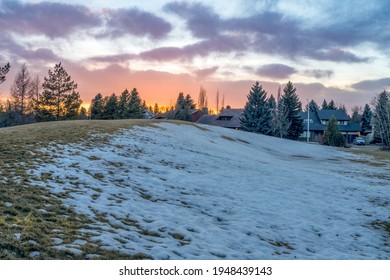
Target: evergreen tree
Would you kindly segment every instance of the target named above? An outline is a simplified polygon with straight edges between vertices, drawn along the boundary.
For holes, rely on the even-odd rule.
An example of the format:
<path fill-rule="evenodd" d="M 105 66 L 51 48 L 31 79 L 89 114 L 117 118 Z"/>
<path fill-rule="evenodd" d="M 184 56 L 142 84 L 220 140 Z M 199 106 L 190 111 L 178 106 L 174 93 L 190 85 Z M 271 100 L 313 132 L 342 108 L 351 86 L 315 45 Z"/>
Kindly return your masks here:
<path fill-rule="evenodd" d="M 0 84 L 2 84 L 6 79 L 6 74 L 9 72 L 10 68 L 10 64 L 8 63 L 4 66 L 0 67 Z"/>
<path fill-rule="evenodd" d="M 118 102 L 116 116 L 117 119 L 127 119 L 128 117 L 128 112 L 129 112 L 127 108 L 130 100 L 130 94 L 128 90 L 126 89 L 125 89 L 120 96 Z"/>
<path fill-rule="evenodd" d="M 302 105 L 300 101 L 296 92 L 296 88 L 294 88 L 293 84 L 289 81 L 283 90 L 284 93 L 281 98 L 281 101 L 285 107 L 288 113 L 288 121 L 290 124 L 287 135 L 287 138 L 297 140 L 302 133 L 304 124 L 302 119 L 299 114 L 301 111 Z"/>
<path fill-rule="evenodd" d="M 277 105 L 276 101 L 273 95 L 272 95 L 268 98 L 267 103 L 268 101 L 268 106 L 269 110 L 273 111 L 274 110 L 276 109 Z"/>
<path fill-rule="evenodd" d="M 283 102 L 281 102 L 281 98 L 280 91 L 278 93 L 277 102 L 274 109 L 272 110 L 271 111 L 272 119 L 271 121 L 272 135 L 277 137 L 284 138 L 288 135 L 289 128 L 291 124 L 288 118 L 288 112 L 287 108 Z M 271 103 L 273 102 L 268 102 Z"/>
<path fill-rule="evenodd" d="M 136 88 L 135 88 L 131 91 L 129 101 L 127 105 L 127 110 L 126 114 L 127 118 L 134 119 L 143 119 L 145 116 L 145 109 L 143 104 L 142 106 L 142 101 Z"/>
<path fill-rule="evenodd" d="M 328 109 L 328 105 L 326 100 L 324 99 L 321 107 L 323 110 L 326 109 Z"/>
<path fill-rule="evenodd" d="M 266 93 L 263 89 L 259 82 L 255 82 L 247 96 L 248 100 L 246 103 L 241 121 L 241 126 L 243 130 L 251 132 L 259 133 L 267 135 L 271 134 L 271 114 L 266 97 Z"/>
<path fill-rule="evenodd" d="M 66 95 L 63 107 L 63 119 L 69 120 L 73 120 L 78 119 L 79 115 L 79 111 L 81 107 L 82 101 L 78 92 L 73 91 L 72 93 Z"/>
<path fill-rule="evenodd" d="M 341 147 L 345 146 L 345 141 L 344 137 L 340 131 L 337 122 L 336 118 L 333 115 L 329 120 L 326 131 L 324 133 L 323 140 L 323 144 L 325 145 L 332 146 Z"/>
<path fill-rule="evenodd" d="M 180 92 L 177 99 L 174 112 L 173 113 L 173 118 L 177 120 L 190 121 L 191 121 L 191 107 L 194 106 L 191 98 L 188 94 L 185 99 L 183 92 Z"/>
<path fill-rule="evenodd" d="M 54 70 L 55 71 L 49 70 L 48 77 L 44 77 L 44 82 L 42 86 L 43 92 L 38 103 L 37 120 L 47 120 L 45 121 L 53 120 L 57 121 L 72 118 L 77 114 L 82 102 L 79 93 L 75 91 L 77 88 L 77 84 L 71 80 L 71 77 L 62 66 L 61 63 L 55 65 Z"/>
<path fill-rule="evenodd" d="M 115 119 L 117 116 L 116 111 L 117 113 L 118 99 L 114 92 L 111 96 L 107 97 L 104 98 L 104 106 L 102 115 L 102 119 Z"/>
<path fill-rule="evenodd" d="M 195 109 L 195 104 L 190 95 L 188 93 L 185 98 L 185 102 L 187 107 L 191 110 Z M 207 108 L 207 98 L 206 100 L 206 104 L 205 104 Z"/>
<path fill-rule="evenodd" d="M 333 102 L 333 98 L 329 103 L 327 109 L 332 110 L 336 110 L 337 108 L 334 101 Z"/>
<path fill-rule="evenodd" d="M 316 112 L 320 109 L 317 103 L 313 100 L 312 100 L 306 105 L 305 109 L 307 113 L 308 109 L 309 105 L 310 107 L 310 112 Z"/>
<path fill-rule="evenodd" d="M 372 116 L 372 112 L 370 106 L 367 104 L 365 104 L 365 105 L 362 117 L 361 127 L 361 131 L 363 135 L 367 134 L 367 132 L 372 130 L 371 120 Z"/>
<path fill-rule="evenodd" d="M 100 93 L 99 93 L 91 100 L 90 109 L 90 118 L 93 119 L 101 119 L 103 114 L 104 107 L 104 103 L 102 94 Z"/>

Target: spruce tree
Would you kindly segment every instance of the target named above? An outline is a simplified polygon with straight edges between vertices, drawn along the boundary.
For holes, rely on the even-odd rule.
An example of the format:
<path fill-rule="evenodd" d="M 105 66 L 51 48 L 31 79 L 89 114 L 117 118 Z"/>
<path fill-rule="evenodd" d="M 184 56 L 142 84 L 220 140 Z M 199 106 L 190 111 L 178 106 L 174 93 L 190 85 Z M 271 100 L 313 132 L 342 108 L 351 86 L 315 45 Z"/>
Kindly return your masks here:
<path fill-rule="evenodd" d="M 370 106 L 367 104 L 365 104 L 365 105 L 362 117 L 361 127 L 361 131 L 363 135 L 367 134 L 367 132 L 372 130 L 371 120 L 372 116 L 372 112 Z"/>
<path fill-rule="evenodd" d="M 126 88 L 121 94 L 119 97 L 117 108 L 116 117 L 118 119 L 127 119 L 128 117 L 128 108 L 127 110 L 128 103 L 130 99 L 130 94 L 128 90 Z"/>
<path fill-rule="evenodd" d="M 62 66 L 61 63 L 55 65 L 54 70 L 55 71 L 49 70 L 48 77 L 44 77 L 44 82 L 42 86 L 43 92 L 38 103 L 38 114 L 37 118 L 40 120 L 56 120 L 56 121 L 73 118 L 76 111 L 78 111 L 81 105 L 82 101 L 78 92 L 76 93 L 77 85 L 71 78 L 71 77 Z"/>
<path fill-rule="evenodd" d="M 290 124 L 287 135 L 287 138 L 294 140 L 297 140 L 302 133 L 304 125 L 302 119 L 299 114 L 302 110 L 302 105 L 300 101 L 296 92 L 296 88 L 294 88 L 293 84 L 289 81 L 283 90 L 284 93 L 281 98 L 281 101 L 287 112 L 288 117 L 287 118 Z"/>
<path fill-rule="evenodd" d="M 134 119 L 143 119 L 145 115 L 145 109 L 141 99 L 138 92 L 136 88 L 135 88 L 131 91 L 129 101 L 127 105 L 127 110 L 126 114 L 127 118 Z"/>
<path fill-rule="evenodd" d="M 317 103 L 312 99 L 306 106 L 305 109 L 307 112 L 309 107 L 310 107 L 310 112 L 316 112 L 320 109 Z"/>
<path fill-rule="evenodd" d="M 185 98 L 183 93 L 181 92 L 180 92 L 177 99 L 175 107 L 174 114 L 173 118 L 177 120 L 190 121 L 191 121 L 191 107 L 193 106 L 193 102 L 189 95 Z"/>
<path fill-rule="evenodd" d="M 344 137 L 340 131 L 337 122 L 336 118 L 332 115 L 328 123 L 326 131 L 324 133 L 323 140 L 323 144 L 325 145 L 332 146 L 341 147 L 345 146 L 345 141 Z"/>
<path fill-rule="evenodd" d="M 332 110 L 336 110 L 337 108 L 333 99 L 329 102 L 327 109 Z"/>
<path fill-rule="evenodd" d="M 271 118 L 271 114 L 270 110 L 269 105 L 266 98 L 267 93 L 263 89 L 259 82 L 255 82 L 247 96 L 248 100 L 246 103 L 241 121 L 241 128 L 245 131 L 259 133 L 267 135 L 271 134 L 271 124 L 270 126 Z"/>
<path fill-rule="evenodd" d="M 104 106 L 102 116 L 103 119 L 115 119 L 117 115 L 116 115 L 118 103 L 118 99 L 114 92 L 111 96 L 107 97 L 104 98 Z"/>
<path fill-rule="evenodd" d="M 267 103 L 268 101 L 268 106 L 269 110 L 273 111 L 274 110 L 276 109 L 277 105 L 276 101 L 273 95 L 272 95 L 268 98 Z"/>
<path fill-rule="evenodd" d="M 63 107 L 63 113 L 64 111 L 63 119 L 68 120 L 73 120 L 78 119 L 79 115 L 79 111 L 81 107 L 82 101 L 78 92 L 73 91 L 72 93 L 65 96 L 65 99 Z"/>
<path fill-rule="evenodd" d="M 104 104 L 103 97 L 101 93 L 99 93 L 91 100 L 90 109 L 90 118 L 93 119 L 101 119 L 103 114 Z"/>
<path fill-rule="evenodd" d="M 326 109 L 328 109 L 328 105 L 326 100 L 324 99 L 321 107 L 323 110 Z"/>
<path fill-rule="evenodd" d="M 288 118 L 288 111 L 285 105 L 281 100 L 280 90 L 278 93 L 277 102 L 274 109 L 272 110 L 271 111 L 272 119 L 271 121 L 272 135 L 277 137 L 284 138 L 288 135 L 289 128 L 291 124 Z"/>

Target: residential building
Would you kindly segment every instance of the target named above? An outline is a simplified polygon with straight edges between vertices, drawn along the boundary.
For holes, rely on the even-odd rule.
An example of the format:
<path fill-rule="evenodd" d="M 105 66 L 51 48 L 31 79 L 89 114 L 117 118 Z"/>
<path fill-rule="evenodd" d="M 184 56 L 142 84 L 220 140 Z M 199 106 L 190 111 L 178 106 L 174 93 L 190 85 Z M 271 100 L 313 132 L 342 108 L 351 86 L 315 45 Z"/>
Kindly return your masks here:
<path fill-rule="evenodd" d="M 309 133 L 309 141 L 314 142 L 322 142 L 323 134 L 327 127 L 328 122 L 332 116 L 337 120 L 339 127 L 340 132 L 345 136 L 347 143 L 352 143 L 354 138 L 360 135 L 361 127 L 360 123 L 350 123 L 350 118 L 344 110 L 327 110 L 323 109 L 323 110 L 314 111 L 310 111 L 308 119 L 308 112 L 301 112 L 301 117 L 304 121 L 304 131 L 299 138 L 302 140 L 307 140 L 307 133 Z"/>
<path fill-rule="evenodd" d="M 196 123 L 211 125 L 224 127 L 234 129 L 239 129 L 241 128 L 241 124 L 240 119 L 242 117 L 244 109 L 225 109 L 218 115 L 203 115 Z"/>

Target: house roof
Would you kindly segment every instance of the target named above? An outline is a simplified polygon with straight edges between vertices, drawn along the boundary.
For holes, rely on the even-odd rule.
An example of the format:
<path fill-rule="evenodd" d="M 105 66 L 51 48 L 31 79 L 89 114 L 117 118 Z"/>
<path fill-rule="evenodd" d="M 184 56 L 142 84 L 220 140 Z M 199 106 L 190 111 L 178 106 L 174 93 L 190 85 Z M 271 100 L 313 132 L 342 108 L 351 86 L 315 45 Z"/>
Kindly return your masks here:
<path fill-rule="evenodd" d="M 197 122 L 198 123 L 218 126 L 230 128 L 239 128 L 241 127 L 241 123 L 240 119 L 243 112 L 243 109 L 225 109 L 218 115 L 205 115 L 200 118 Z"/>
<path fill-rule="evenodd" d="M 310 120 L 309 131 L 326 131 L 327 125 L 322 124 L 321 121 L 322 120 L 328 121 L 333 115 L 338 121 L 348 121 L 351 119 L 347 115 L 345 111 L 341 110 L 318 110 L 317 113 L 310 110 Z M 361 127 L 359 123 L 349 123 L 345 125 L 339 125 L 339 130 L 342 132 L 356 132 L 361 131 Z M 304 122 L 304 131 L 308 130 L 307 129 L 307 119 L 308 117 L 307 112 L 301 112 L 300 115 Z"/>
<path fill-rule="evenodd" d="M 321 120 L 328 120 L 333 116 L 339 121 L 349 121 L 350 119 L 347 114 L 344 110 L 333 110 L 323 109 L 317 111 L 318 115 Z"/>

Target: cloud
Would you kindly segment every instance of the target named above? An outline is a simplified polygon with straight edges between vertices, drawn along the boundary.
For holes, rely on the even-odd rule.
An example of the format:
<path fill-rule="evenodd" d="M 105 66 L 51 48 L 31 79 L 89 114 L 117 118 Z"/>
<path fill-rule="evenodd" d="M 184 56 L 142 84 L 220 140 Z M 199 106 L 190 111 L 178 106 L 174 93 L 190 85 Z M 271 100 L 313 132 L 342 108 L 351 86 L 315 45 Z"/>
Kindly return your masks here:
<path fill-rule="evenodd" d="M 373 41 L 380 45 L 381 41 L 374 38 L 365 24 L 375 29 L 379 26 L 373 23 L 371 14 L 371 23 L 367 21 L 368 16 L 364 16 L 362 20 L 351 18 L 352 24 L 344 22 L 340 19 L 335 19 L 334 24 L 312 25 L 308 27 L 305 21 L 300 18 L 277 11 L 274 7 L 271 11 L 269 7 L 259 11 L 254 11 L 247 16 L 241 17 L 221 18 L 212 7 L 197 3 L 183 3 L 174 2 L 165 5 L 164 10 L 173 13 L 184 19 L 189 30 L 195 37 L 203 39 L 210 39 L 222 36 L 230 36 L 234 34 L 247 35 L 247 39 L 241 51 L 258 51 L 269 54 L 276 54 L 293 59 L 305 57 L 317 60 L 354 63 L 366 62 L 370 59 L 366 57 L 359 57 L 345 49 L 360 43 Z M 379 37 L 387 38 L 390 32 L 384 30 Z M 381 16 L 379 20 L 383 25 L 386 18 Z M 364 34 L 360 35 L 362 30 Z"/>
<path fill-rule="evenodd" d="M 216 66 L 214 67 L 202 69 L 195 71 L 195 73 L 196 77 L 200 80 L 204 79 L 209 76 L 214 74 L 218 69 L 220 67 Z"/>
<path fill-rule="evenodd" d="M 382 91 L 390 86 L 390 78 L 381 78 L 383 79 L 371 80 L 367 80 L 356 83 L 351 85 L 352 88 L 356 90 L 367 91 L 378 93 Z"/>
<path fill-rule="evenodd" d="M 60 59 L 51 49 L 45 48 L 30 49 L 21 45 L 16 43 L 14 40 L 7 36 L 3 36 L 0 41 L 0 48 L 5 52 L 9 52 L 14 59 L 14 60 L 18 60 L 19 58 L 23 58 L 29 61 L 34 59 L 34 61 L 39 60 L 48 62 L 57 61 Z"/>
<path fill-rule="evenodd" d="M 51 2 L 25 3 L 17 1 L 5 0 L 0 3 L 0 30 L 4 30 L 21 34 L 43 34 L 51 38 L 67 36 L 73 32 L 83 28 L 90 28 L 100 24 L 101 20 L 87 8 L 83 6 Z"/>
<path fill-rule="evenodd" d="M 282 64 L 269 64 L 261 67 L 257 69 L 256 73 L 259 75 L 271 78 L 280 79 L 285 79 L 297 72 L 295 68 Z"/>
<path fill-rule="evenodd" d="M 154 39 L 160 39 L 166 36 L 172 29 L 172 27 L 170 23 L 161 18 L 156 16 L 151 13 L 140 10 L 137 8 L 132 8 L 130 9 L 123 9 L 109 10 L 107 13 L 107 26 L 108 30 L 105 31 L 104 34 L 114 38 L 129 34 L 137 36 L 149 36 Z"/>
<path fill-rule="evenodd" d="M 318 60 L 336 61 L 350 62 L 352 63 L 365 62 L 369 61 L 369 58 L 365 57 L 366 58 L 356 56 L 356 55 L 348 51 L 343 50 L 338 48 L 331 48 L 327 49 L 321 49 L 312 53 L 312 57 Z"/>
<path fill-rule="evenodd" d="M 132 54 L 120 54 L 116 55 L 113 55 L 97 56 L 89 58 L 90 61 L 99 62 L 110 63 L 114 64 L 124 62 L 137 57 L 136 55 Z"/>
<path fill-rule="evenodd" d="M 333 76 L 334 72 L 331 70 L 324 70 L 318 69 L 314 69 L 312 70 L 308 70 L 304 71 L 304 75 L 305 75 L 317 78 L 318 79 L 325 78 L 329 78 Z"/>
<path fill-rule="evenodd" d="M 154 61 L 152 60 L 159 61 L 182 60 L 190 60 L 197 56 L 204 57 L 209 55 L 213 53 L 227 53 L 235 51 L 239 51 L 245 48 L 245 38 L 242 36 L 220 36 L 210 39 L 206 39 L 197 43 L 188 45 L 184 47 L 180 48 L 176 47 L 164 47 L 158 48 L 143 52 L 139 54 L 140 58 L 147 60 Z"/>
<path fill-rule="evenodd" d="M 173 2 L 165 5 L 164 8 L 167 11 L 175 14 L 186 19 L 188 29 L 192 32 L 193 35 L 199 38 L 211 38 L 215 36 L 219 35 L 219 29 L 221 22 L 219 15 L 214 12 L 212 8 L 206 6 L 200 3 Z"/>

